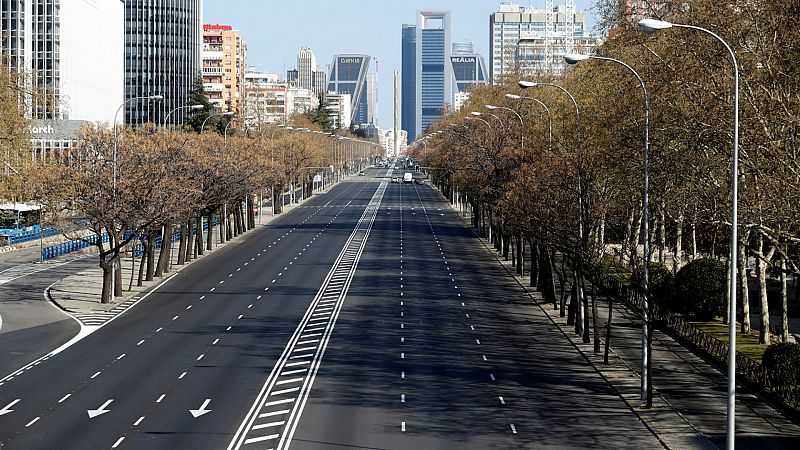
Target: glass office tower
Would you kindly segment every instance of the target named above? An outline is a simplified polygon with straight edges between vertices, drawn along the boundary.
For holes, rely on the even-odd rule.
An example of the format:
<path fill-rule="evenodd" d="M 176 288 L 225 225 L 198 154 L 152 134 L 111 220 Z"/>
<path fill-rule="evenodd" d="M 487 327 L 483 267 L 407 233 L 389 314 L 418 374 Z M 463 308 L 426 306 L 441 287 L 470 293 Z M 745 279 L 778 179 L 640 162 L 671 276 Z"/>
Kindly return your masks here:
<path fill-rule="evenodd" d="M 128 102 L 125 109 L 125 122 L 130 125 L 138 125 L 149 122 L 162 124 L 167 114 L 174 109 L 187 104 L 189 95 L 195 81 L 201 75 L 202 61 L 203 0 L 125 0 L 125 99 L 130 100 L 140 96 L 163 95 L 164 101 L 137 100 Z M 170 124 L 182 124 L 187 113 L 186 109 L 174 112 L 170 117 Z"/>

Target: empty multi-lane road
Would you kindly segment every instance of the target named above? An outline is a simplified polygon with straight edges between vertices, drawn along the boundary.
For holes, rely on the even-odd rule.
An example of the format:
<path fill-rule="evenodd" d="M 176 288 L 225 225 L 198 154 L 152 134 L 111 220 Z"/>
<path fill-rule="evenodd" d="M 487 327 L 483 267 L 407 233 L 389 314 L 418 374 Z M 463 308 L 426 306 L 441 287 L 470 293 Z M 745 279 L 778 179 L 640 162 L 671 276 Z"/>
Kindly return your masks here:
<path fill-rule="evenodd" d="M 180 272 L 133 308 L 73 346 L 4 381 L 0 388 L 0 447 L 4 449 L 85 449 L 89 448 L 174 449 L 342 448 L 407 449 L 586 447 L 658 447 L 660 443 L 548 321 L 526 301 L 526 294 L 508 278 L 438 194 L 428 186 L 388 183 L 402 172 L 369 168 L 367 175 L 338 185 Z"/>

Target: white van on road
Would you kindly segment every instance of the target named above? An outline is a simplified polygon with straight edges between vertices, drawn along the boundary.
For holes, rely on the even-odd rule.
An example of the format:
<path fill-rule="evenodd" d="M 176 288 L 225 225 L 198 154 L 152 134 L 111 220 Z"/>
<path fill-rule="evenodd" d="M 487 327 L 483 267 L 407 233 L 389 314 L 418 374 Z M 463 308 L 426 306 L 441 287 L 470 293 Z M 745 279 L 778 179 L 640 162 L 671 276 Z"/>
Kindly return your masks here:
<path fill-rule="evenodd" d="M 413 177 L 412 173 L 408 172 L 406 172 L 405 174 L 404 172 L 403 181 L 405 183 L 410 183 L 413 181 Z"/>

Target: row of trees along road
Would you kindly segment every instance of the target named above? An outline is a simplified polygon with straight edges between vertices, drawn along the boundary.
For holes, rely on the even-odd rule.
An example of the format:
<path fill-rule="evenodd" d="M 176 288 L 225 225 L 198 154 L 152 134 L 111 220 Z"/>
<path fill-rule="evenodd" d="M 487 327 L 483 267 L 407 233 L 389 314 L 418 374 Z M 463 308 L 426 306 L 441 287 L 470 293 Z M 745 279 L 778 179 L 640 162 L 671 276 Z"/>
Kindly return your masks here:
<path fill-rule="evenodd" d="M 569 97 L 557 89 L 543 85 L 523 90 L 518 87 L 519 76 L 510 76 L 503 84 L 476 88 L 461 111 L 448 115 L 430 128 L 426 145 L 415 145 L 414 150 L 448 196 L 468 199 L 476 228 L 480 226 L 507 257 L 513 244 L 520 272 L 525 246 L 533 249 L 531 279 L 542 288 L 547 299 L 556 303 L 555 278 L 566 278 L 556 270 L 556 258 L 566 257 L 575 279 L 568 314 L 586 343 L 590 341 L 590 323 L 594 324 L 595 349 L 599 351 L 596 311 L 582 292 L 585 277 L 598 275 L 599 259 L 615 257 L 631 267 L 635 280 L 642 265 L 643 96 L 637 80 L 621 65 L 591 60 L 570 67 L 560 76 L 533 76 L 533 81 L 558 84 L 574 95 L 580 109 L 580 123 Z M 725 48 L 707 35 L 677 28 L 649 36 L 639 32 L 620 1 L 598 1 L 605 25 L 614 27 L 608 40 L 595 53 L 624 61 L 641 73 L 650 95 L 650 237 L 652 260 L 678 270 L 689 261 L 705 256 L 728 263 L 731 209 L 733 80 L 731 62 Z M 690 0 L 671 13 L 668 20 L 711 28 L 732 45 L 741 66 L 741 112 L 739 285 L 740 299 L 748 299 L 748 269 L 755 267 L 758 291 L 760 342 L 770 342 L 766 275 L 770 271 L 780 278 L 783 316 L 782 339 L 788 339 L 786 276 L 797 276 L 800 235 L 800 149 L 797 142 L 800 129 L 800 4 L 793 2 Z M 507 98 L 507 93 L 536 98 L 549 107 L 553 125 L 552 148 L 548 136 L 548 113 L 534 100 Z M 740 304 L 741 331 L 750 332 L 749 301 Z M 485 104 L 509 108 L 521 114 L 526 126 L 505 109 L 486 110 Z"/>
<path fill-rule="evenodd" d="M 227 123 L 212 117 L 203 134 L 195 132 L 196 116 L 185 130 L 169 130 L 150 125 L 134 128 L 117 127 L 115 141 L 113 129 L 102 124 L 84 127 L 75 146 L 32 158 L 26 100 L 31 95 L 20 88 L 28 85 L 8 70 L 0 68 L 0 153 L 4 158 L 4 176 L 0 185 L 0 198 L 39 202 L 44 208 L 44 220 L 47 225 L 60 227 L 66 236 L 75 239 L 86 239 L 86 229 L 92 235 L 108 234 L 110 242 L 94 241 L 99 253 L 99 262 L 104 274 L 102 302 L 110 302 L 113 296 L 122 296 L 123 286 L 120 268 L 122 255 L 131 249 L 134 240 L 141 242 L 144 250 L 138 271 L 138 285 L 169 272 L 172 235 L 179 234 L 177 263 L 181 265 L 211 249 L 218 231 L 221 243 L 255 226 L 255 201 L 261 193 L 273 192 L 276 212 L 281 213 L 283 192 L 288 188 L 300 189 L 308 196 L 313 192 L 313 176 L 328 167 L 351 170 L 375 154 L 375 144 L 363 141 L 341 141 L 320 132 L 326 126 L 311 115 L 296 115 L 291 118 L 294 130 L 270 126 L 237 132 L 232 125 L 227 137 L 220 135 Z M 205 109 L 197 116 L 209 117 L 210 106 L 201 90 L 193 94 L 192 104 L 203 104 Z M 162 242 L 160 253 L 156 251 L 157 240 Z"/>

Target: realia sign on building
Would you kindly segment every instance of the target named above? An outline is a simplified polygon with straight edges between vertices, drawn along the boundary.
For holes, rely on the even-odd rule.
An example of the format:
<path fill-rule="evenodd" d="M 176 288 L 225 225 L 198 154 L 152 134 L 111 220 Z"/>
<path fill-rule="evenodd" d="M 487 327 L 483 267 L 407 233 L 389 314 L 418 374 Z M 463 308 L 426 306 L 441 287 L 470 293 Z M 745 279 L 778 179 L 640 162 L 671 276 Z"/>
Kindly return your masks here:
<path fill-rule="evenodd" d="M 451 62 L 454 63 L 469 63 L 473 64 L 477 61 L 475 57 L 451 57 Z"/>

